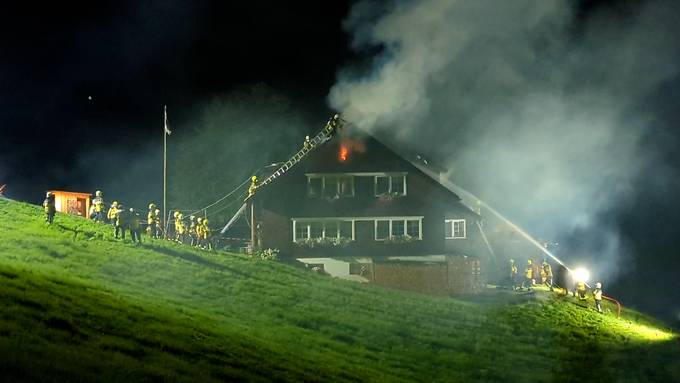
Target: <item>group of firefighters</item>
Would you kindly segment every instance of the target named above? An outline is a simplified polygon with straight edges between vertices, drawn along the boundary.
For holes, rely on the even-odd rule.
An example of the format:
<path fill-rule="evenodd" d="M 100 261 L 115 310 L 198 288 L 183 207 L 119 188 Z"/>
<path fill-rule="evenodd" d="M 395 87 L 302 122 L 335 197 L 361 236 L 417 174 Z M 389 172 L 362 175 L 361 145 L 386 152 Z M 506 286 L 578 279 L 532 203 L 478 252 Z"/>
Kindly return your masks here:
<path fill-rule="evenodd" d="M 528 259 L 522 278 L 519 278 L 518 268 L 514 260 L 511 258 L 510 263 L 509 284 L 514 291 L 520 291 L 526 289 L 530 292 L 536 283 L 537 277 L 540 277 L 541 283 L 548 287 L 551 292 L 555 290 L 552 267 L 545 258 L 540 268 L 540 276 L 535 271 L 532 259 Z M 585 281 L 580 279 L 574 281 L 572 292 L 573 296 L 578 298 L 581 301 L 586 301 L 587 297 L 588 287 Z M 602 312 L 601 302 L 602 300 L 602 284 L 597 282 L 591 292 L 595 302 L 595 307 L 598 312 Z M 565 294 L 568 294 L 568 288 L 563 286 Z"/>
<path fill-rule="evenodd" d="M 96 191 L 89 213 L 89 218 L 97 222 L 110 223 L 114 230 L 114 238 L 127 238 L 125 233 L 129 231 L 132 242 L 141 243 L 141 236 L 144 226 L 147 235 L 152 238 L 163 238 L 162 216 L 160 211 L 154 203 L 149 204 L 146 219 L 146 226 L 143 222 L 143 218 L 133 207 L 127 208 L 121 202 L 113 201 L 107 211 L 102 192 Z M 174 212 L 174 218 L 175 234 L 174 241 L 205 249 L 212 251 L 211 232 L 208 219 L 191 215 L 187 225 L 181 212 Z M 45 215 L 45 220 L 49 225 L 53 222 L 56 211 L 54 194 L 48 191 L 43 204 Z"/>

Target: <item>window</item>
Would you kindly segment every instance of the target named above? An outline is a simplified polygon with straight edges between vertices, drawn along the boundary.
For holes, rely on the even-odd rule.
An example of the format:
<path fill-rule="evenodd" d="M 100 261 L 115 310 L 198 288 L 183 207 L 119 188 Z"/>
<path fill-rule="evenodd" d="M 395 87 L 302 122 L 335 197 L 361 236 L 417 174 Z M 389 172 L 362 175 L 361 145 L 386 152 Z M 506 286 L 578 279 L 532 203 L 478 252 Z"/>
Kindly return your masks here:
<path fill-rule="evenodd" d="M 294 222 L 294 226 L 295 228 L 294 232 L 295 236 L 295 240 L 299 240 L 308 239 L 309 237 L 309 224 L 305 223 L 298 222 Z"/>
<path fill-rule="evenodd" d="M 310 196 L 317 197 L 322 195 L 323 185 L 323 178 L 321 177 L 309 177 L 308 180 L 308 195 Z"/>
<path fill-rule="evenodd" d="M 395 175 L 375 176 L 374 181 L 375 196 L 391 195 L 396 196 L 406 196 L 406 176 L 403 174 L 400 175 Z"/>
<path fill-rule="evenodd" d="M 306 219 L 303 221 L 297 220 L 293 220 L 294 235 L 293 240 L 294 242 L 307 239 L 330 238 L 344 238 L 354 240 L 354 221 L 352 220 L 335 219 L 331 220 L 327 219 Z"/>
<path fill-rule="evenodd" d="M 307 189 L 309 197 L 321 197 L 334 199 L 340 197 L 354 197 L 354 176 L 314 175 L 308 175 L 308 185 Z"/>
<path fill-rule="evenodd" d="M 378 220 L 376 221 L 375 222 L 375 240 L 384 240 L 390 237 L 390 221 L 388 220 Z"/>
<path fill-rule="evenodd" d="M 463 239 L 466 238 L 466 223 L 465 219 L 452 219 L 448 220 L 445 220 L 445 235 L 447 239 L 455 239 L 459 238 Z"/>
<path fill-rule="evenodd" d="M 391 230 L 391 236 L 395 237 L 404 236 L 405 232 L 405 221 L 400 220 L 396 220 L 391 222 L 392 225 Z"/>
<path fill-rule="evenodd" d="M 340 221 L 339 224 L 339 237 L 353 239 L 353 222 L 351 221 Z"/>
<path fill-rule="evenodd" d="M 407 220 L 406 223 L 406 230 L 407 228 L 406 234 L 412 237 L 421 238 L 421 221 L 419 220 Z"/>
<path fill-rule="evenodd" d="M 408 236 L 414 239 L 422 239 L 422 219 L 395 219 L 375 220 L 375 240 L 378 241 L 385 240 L 389 238 L 395 238 Z"/>

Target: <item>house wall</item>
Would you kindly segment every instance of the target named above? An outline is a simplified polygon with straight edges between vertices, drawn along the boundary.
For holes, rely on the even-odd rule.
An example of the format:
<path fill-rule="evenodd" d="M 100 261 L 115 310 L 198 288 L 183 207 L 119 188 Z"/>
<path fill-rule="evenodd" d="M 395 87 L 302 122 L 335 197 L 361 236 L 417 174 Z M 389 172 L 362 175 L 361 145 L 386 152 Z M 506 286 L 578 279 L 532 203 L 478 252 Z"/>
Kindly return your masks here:
<path fill-rule="evenodd" d="M 282 256 L 299 257 L 311 257 L 341 255 L 364 256 L 397 255 L 460 254 L 475 255 L 480 251 L 478 231 L 475 222 L 480 217 L 460 203 L 460 198 L 404 159 L 374 140 L 366 141 L 363 152 L 352 152 L 346 161 L 337 161 L 341 139 L 328 142 L 316 149 L 297 166 L 271 184 L 259 191 L 255 198 L 257 219 L 261 224 L 261 244 L 263 248 L 279 248 Z M 355 241 L 342 248 L 305 248 L 293 243 L 292 218 L 358 218 L 355 222 Z M 389 217 L 422 217 L 422 240 L 399 244 L 375 241 L 374 220 L 361 220 L 370 217 Z M 308 196 L 307 183 L 309 174 L 340 174 L 354 173 L 354 196 L 334 199 Z M 407 196 L 391 197 L 376 197 L 374 191 L 374 177 L 361 175 L 368 173 L 407 173 Z M 467 219 L 467 239 L 445 240 L 445 218 Z"/>

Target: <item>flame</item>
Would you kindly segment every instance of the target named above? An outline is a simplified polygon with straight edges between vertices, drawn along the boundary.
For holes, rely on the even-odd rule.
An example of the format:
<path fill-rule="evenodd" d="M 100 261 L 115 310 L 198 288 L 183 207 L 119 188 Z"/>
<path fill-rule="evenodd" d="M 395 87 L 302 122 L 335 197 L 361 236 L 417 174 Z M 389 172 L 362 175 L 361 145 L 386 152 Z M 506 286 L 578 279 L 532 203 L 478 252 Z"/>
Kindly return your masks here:
<path fill-rule="evenodd" d="M 339 155 L 339 160 L 344 162 L 345 161 L 347 160 L 349 152 L 349 150 L 347 146 L 341 143 Z"/>

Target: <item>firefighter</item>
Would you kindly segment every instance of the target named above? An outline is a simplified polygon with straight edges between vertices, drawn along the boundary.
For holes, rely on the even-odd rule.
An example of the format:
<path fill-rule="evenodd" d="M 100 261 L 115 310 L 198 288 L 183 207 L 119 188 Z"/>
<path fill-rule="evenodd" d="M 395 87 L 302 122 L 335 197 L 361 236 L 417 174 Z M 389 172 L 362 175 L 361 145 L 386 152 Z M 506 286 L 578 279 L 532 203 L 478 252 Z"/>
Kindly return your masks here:
<path fill-rule="evenodd" d="M 530 291 L 532 290 L 533 280 L 533 269 L 532 260 L 528 258 L 527 265 L 524 275 L 524 279 L 522 283 L 521 287 L 523 290 L 525 283 L 527 286 L 527 290 Z"/>
<path fill-rule="evenodd" d="M 51 192 L 47 192 L 46 197 L 43 203 L 43 206 L 45 214 L 45 222 L 48 224 L 52 224 L 53 222 L 56 211 L 55 200 L 55 196 Z"/>
<path fill-rule="evenodd" d="M 199 238 L 197 231 L 196 217 L 194 215 L 190 215 L 189 220 L 189 225 L 188 232 L 190 239 L 190 244 L 191 246 L 195 246 L 198 242 Z"/>
<path fill-rule="evenodd" d="M 130 207 L 129 210 L 129 223 L 128 227 L 130 232 L 130 236 L 133 243 L 136 241 L 137 243 L 141 243 L 141 218 L 139 214 L 135 212 L 134 208 Z"/>
<path fill-rule="evenodd" d="M 544 275 L 545 273 L 545 284 L 549 287 L 550 291 L 554 291 L 553 282 L 553 274 L 551 266 L 547 261 L 545 258 L 542 264 L 542 271 Z"/>
<path fill-rule="evenodd" d="M 156 238 L 161 238 L 163 234 L 162 219 L 160 212 L 161 213 L 160 209 L 156 208 L 154 211 L 156 218 L 156 223 L 154 229 Z"/>
<path fill-rule="evenodd" d="M 254 195 L 257 188 L 257 184 L 258 180 L 256 176 L 254 174 L 251 178 L 251 185 L 249 186 L 248 193 L 248 198 L 252 197 Z"/>
<path fill-rule="evenodd" d="M 153 238 L 157 238 L 156 230 L 158 217 L 156 214 L 156 207 L 154 203 L 150 203 L 148 207 L 147 220 L 147 224 L 146 231 L 148 236 Z"/>
<path fill-rule="evenodd" d="M 174 216 L 175 220 L 175 240 L 180 243 L 184 243 L 185 236 L 186 232 L 186 227 L 183 221 L 183 214 L 180 212 L 175 212 Z"/>
<path fill-rule="evenodd" d="M 94 216 L 90 217 L 97 222 L 104 222 L 104 210 L 105 206 L 103 198 L 103 193 L 98 189 L 95 193 L 95 197 L 92 202 L 94 209 Z"/>
<path fill-rule="evenodd" d="M 128 227 L 129 221 L 129 212 L 125 209 L 123 204 L 119 202 L 117 209 L 115 220 L 114 238 L 118 238 L 120 233 L 122 239 L 125 239 L 126 231 Z"/>
<path fill-rule="evenodd" d="M 118 208 L 118 203 L 117 201 L 113 201 L 107 213 L 107 219 L 111 224 L 115 229 L 116 222 L 115 224 L 116 218 L 116 216 Z"/>
<path fill-rule="evenodd" d="M 201 234 L 202 246 L 203 248 L 208 250 L 212 250 L 211 237 L 211 231 L 209 227 L 209 222 L 207 218 L 202 219 L 201 230 Z"/>
<path fill-rule="evenodd" d="M 201 246 L 203 234 L 203 218 L 199 217 L 196 220 L 196 225 L 195 229 L 196 235 L 197 240 L 194 246 L 199 247 Z"/>
<path fill-rule="evenodd" d="M 311 141 L 309 135 L 306 135 L 305 138 L 303 145 L 303 148 L 307 150 L 311 149 Z"/>
<path fill-rule="evenodd" d="M 595 306 L 598 312 L 602 313 L 603 311 L 601 307 L 602 295 L 602 286 L 600 282 L 595 283 L 595 288 L 592 292 L 595 302 Z"/>
<path fill-rule="evenodd" d="M 580 301 L 584 301 L 587 299 L 586 295 L 587 291 L 587 287 L 585 281 L 577 281 L 574 290 L 573 295 L 575 298 L 578 294 L 578 297 Z"/>
<path fill-rule="evenodd" d="M 516 290 L 517 286 L 517 279 L 518 269 L 515 263 L 514 259 L 510 259 L 510 267 L 509 280 L 509 284 L 512 290 Z"/>
<path fill-rule="evenodd" d="M 327 123 L 324 129 L 324 133 L 325 132 L 327 136 L 331 136 L 338 127 L 339 126 L 340 118 L 339 114 L 335 114 Z"/>

